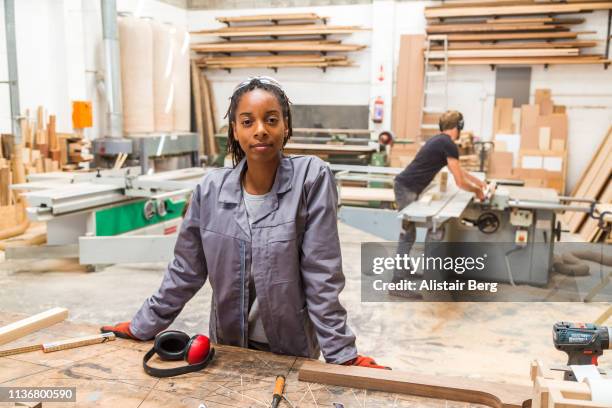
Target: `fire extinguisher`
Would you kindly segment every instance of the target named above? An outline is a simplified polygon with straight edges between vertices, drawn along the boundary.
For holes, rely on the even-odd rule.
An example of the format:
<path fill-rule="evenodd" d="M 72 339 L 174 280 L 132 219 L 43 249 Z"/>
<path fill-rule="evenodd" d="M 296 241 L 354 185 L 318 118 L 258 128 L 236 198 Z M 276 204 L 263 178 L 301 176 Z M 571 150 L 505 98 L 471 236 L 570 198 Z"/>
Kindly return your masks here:
<path fill-rule="evenodd" d="M 374 101 L 372 113 L 372 118 L 371 118 L 374 123 L 382 123 L 384 115 L 384 101 L 379 95 Z"/>

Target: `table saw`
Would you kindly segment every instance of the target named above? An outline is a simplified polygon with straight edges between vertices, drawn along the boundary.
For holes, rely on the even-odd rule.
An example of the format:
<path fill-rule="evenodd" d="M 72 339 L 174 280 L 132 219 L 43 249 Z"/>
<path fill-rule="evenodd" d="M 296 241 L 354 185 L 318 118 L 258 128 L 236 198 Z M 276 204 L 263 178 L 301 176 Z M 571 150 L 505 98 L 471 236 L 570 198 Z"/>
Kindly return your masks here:
<path fill-rule="evenodd" d="M 489 268 L 471 273 L 470 278 L 501 282 L 522 283 L 542 286 L 548 284 L 553 258 L 554 241 L 560 239 L 561 227 L 556 218 L 558 212 L 571 210 L 575 211 L 590 212 L 592 200 L 560 196 L 553 189 L 498 185 L 487 199 L 482 202 L 474 198 L 473 194 L 459 189 L 450 178 L 446 191 L 441 192 L 438 183 L 432 183 L 428 189 L 421 194 L 420 198 L 403 209 L 399 215 L 402 220 L 414 222 L 417 228 L 417 237 L 423 237 L 428 230 L 428 241 L 447 243 L 484 243 L 491 265 L 508 266 Z M 465 255 L 476 246 L 465 245 Z M 439 245 L 436 250 L 443 250 L 444 245 Z"/>
<path fill-rule="evenodd" d="M 188 195 L 206 172 L 208 168 L 191 168 L 161 172 L 150 175 L 142 174 L 140 166 L 120 169 L 114 169 L 85 172 L 59 172 L 28 175 L 28 183 L 12 185 L 12 189 L 26 192 L 22 194 L 27 202 L 27 215 L 30 220 L 47 222 L 47 245 L 27 248 L 21 247 L 7 248 L 6 259 L 33 258 L 79 258 L 80 263 L 94 265 L 127 262 L 146 262 L 167 261 L 171 259 L 179 223 Z"/>

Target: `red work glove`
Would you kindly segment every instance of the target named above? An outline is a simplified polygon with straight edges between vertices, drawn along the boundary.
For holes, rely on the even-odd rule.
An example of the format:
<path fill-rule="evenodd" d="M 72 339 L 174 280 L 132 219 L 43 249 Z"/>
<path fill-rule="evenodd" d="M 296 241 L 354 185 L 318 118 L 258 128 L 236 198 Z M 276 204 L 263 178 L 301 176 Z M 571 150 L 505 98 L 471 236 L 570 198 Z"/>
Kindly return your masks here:
<path fill-rule="evenodd" d="M 384 366 L 378 365 L 375 360 L 369 357 L 358 355 L 357 357 L 342 364 L 343 365 L 358 366 L 371 368 L 382 369 L 386 369 L 390 370 L 391 368 Z"/>
<path fill-rule="evenodd" d="M 125 322 L 119 323 L 114 326 L 104 326 L 100 328 L 100 333 L 106 333 L 113 332 L 117 337 L 125 339 L 140 340 L 134 336 L 131 332 L 129 328 L 131 322 Z"/>

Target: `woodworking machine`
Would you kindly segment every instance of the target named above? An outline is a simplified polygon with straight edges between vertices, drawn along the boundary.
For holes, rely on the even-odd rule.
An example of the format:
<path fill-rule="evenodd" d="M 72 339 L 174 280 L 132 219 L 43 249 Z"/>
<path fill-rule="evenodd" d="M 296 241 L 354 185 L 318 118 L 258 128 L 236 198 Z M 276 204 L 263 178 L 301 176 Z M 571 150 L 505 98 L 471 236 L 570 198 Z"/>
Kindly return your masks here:
<path fill-rule="evenodd" d="M 548 283 L 553 260 L 554 241 L 560 239 L 561 231 L 560 223 L 556 219 L 556 213 L 572 210 L 590 213 L 594 203 L 592 200 L 558 196 L 555 190 L 546 188 L 535 188 L 500 185 L 492 189 L 488 197 L 483 201 L 479 201 L 470 193 L 459 189 L 454 185 L 453 180 L 449 179 L 447 190 L 442 192 L 437 184 L 433 183 L 428 190 L 422 193 L 419 200 L 410 204 L 400 212 L 400 219 L 414 222 L 417 227 L 417 236 L 424 236 L 426 231 L 430 230 L 428 239 L 432 241 L 454 243 L 485 243 L 490 264 L 500 267 L 472 271 L 469 277 L 482 280 L 514 283 L 521 283 L 543 286 Z M 476 173 L 480 178 L 484 178 L 483 173 Z M 584 203 L 592 204 L 585 207 Z"/>
<path fill-rule="evenodd" d="M 12 185 L 13 190 L 28 191 L 22 195 L 27 199 L 27 215 L 30 220 L 47 222 L 47 245 L 42 247 L 7 249 L 7 258 L 37 258 L 78 257 L 82 264 L 109 264 L 123 262 L 149 262 L 170 260 L 176 237 L 176 233 L 188 195 L 208 170 L 204 168 L 190 168 L 157 173 L 152 175 L 142 175 L 140 167 L 130 167 L 118 170 L 101 170 L 90 172 L 64 172 L 33 174 L 28 176 L 29 183 Z"/>

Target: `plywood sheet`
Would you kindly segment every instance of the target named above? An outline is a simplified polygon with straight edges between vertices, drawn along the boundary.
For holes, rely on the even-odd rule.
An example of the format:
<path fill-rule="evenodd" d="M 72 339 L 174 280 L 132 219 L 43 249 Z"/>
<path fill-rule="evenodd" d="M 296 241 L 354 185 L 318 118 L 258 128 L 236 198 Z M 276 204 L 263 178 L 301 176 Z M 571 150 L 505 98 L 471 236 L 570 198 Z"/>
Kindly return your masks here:
<path fill-rule="evenodd" d="M 541 115 L 537 117 L 536 123 L 536 127 L 539 128 L 547 127 L 550 128 L 550 140 L 562 140 L 567 142 L 568 132 L 568 124 L 567 115 L 563 113 L 552 113 L 548 115 Z"/>
<path fill-rule="evenodd" d="M 488 177 L 491 178 L 508 178 L 512 176 L 513 162 L 514 157 L 512 152 L 506 151 L 494 151 L 490 153 Z"/>
<path fill-rule="evenodd" d="M 520 149 L 538 149 L 539 145 L 538 132 L 538 125 L 539 105 L 523 105 L 521 108 L 521 138 Z"/>
<path fill-rule="evenodd" d="M 514 133 L 513 118 L 513 99 L 509 98 L 498 98 L 496 100 L 494 114 L 494 133 Z"/>
<path fill-rule="evenodd" d="M 393 119 L 393 131 L 398 138 L 416 141 L 420 133 L 422 109 L 424 78 L 424 73 L 423 52 L 425 37 L 424 35 L 402 35 L 400 39 L 400 48 L 399 63 L 397 69 L 397 78 L 395 94 L 396 100 L 395 116 Z"/>

